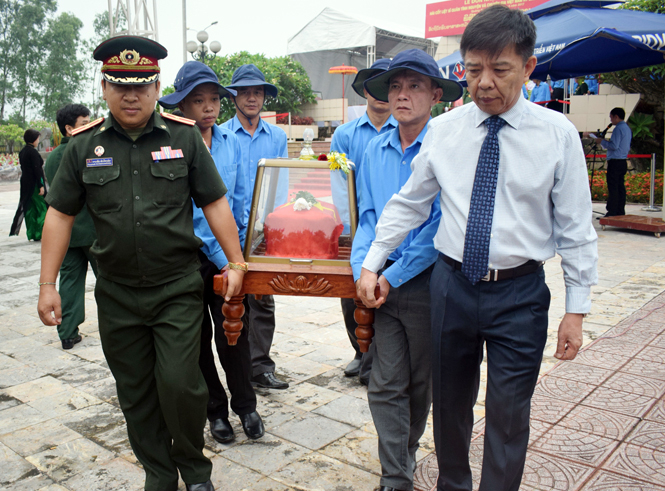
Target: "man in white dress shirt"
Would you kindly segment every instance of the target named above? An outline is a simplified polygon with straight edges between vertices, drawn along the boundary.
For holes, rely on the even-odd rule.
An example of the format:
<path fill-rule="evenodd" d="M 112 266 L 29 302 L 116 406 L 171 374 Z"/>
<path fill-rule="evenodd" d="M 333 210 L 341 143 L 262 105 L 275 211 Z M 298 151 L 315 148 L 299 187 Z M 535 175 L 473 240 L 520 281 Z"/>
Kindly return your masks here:
<path fill-rule="evenodd" d="M 367 254 L 356 289 L 366 306 L 379 306 L 385 299 L 374 299 L 377 272 L 410 230 L 427 219 L 433 201 L 440 190 L 441 222 L 433 244 L 440 254 L 431 277 L 432 313 L 434 432 L 439 469 L 438 490 L 471 491 L 472 477 L 468 458 L 484 343 L 488 358 L 484 452 L 480 491 L 518 491 L 528 445 L 530 401 L 535 387 L 546 340 L 550 297 L 541 263 L 558 253 L 561 257 L 566 289 L 566 313 L 560 323 L 555 358 L 573 360 L 582 344 L 582 320 L 590 308 L 590 286 L 597 282 L 597 237 L 591 222 L 592 211 L 584 155 L 576 129 L 563 115 L 526 101 L 521 95 L 522 84 L 527 81 L 537 62 L 533 52 L 536 36 L 535 24 L 522 12 L 496 4 L 475 16 L 466 28 L 461 43 L 469 89 L 474 102 L 432 120 L 418 156 L 412 162 L 413 174 L 401 191 L 388 202 L 377 225 L 376 239 Z"/>

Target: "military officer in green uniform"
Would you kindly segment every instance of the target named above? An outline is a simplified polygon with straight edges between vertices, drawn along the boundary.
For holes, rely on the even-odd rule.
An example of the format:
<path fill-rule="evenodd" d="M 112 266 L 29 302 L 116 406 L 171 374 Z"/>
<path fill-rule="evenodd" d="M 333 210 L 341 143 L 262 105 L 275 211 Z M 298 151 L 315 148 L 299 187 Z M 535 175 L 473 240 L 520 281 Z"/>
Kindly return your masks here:
<path fill-rule="evenodd" d="M 111 114 L 77 130 L 66 149 L 49 194 L 49 205 L 42 242 L 39 314 L 46 326 L 61 323 L 60 299 L 54 283 L 66 250 L 75 216 L 87 205 L 98 235 L 90 251 L 98 262 L 98 278 L 95 289 L 102 347 L 116 382 L 119 401 L 126 419 L 130 443 L 146 474 L 146 491 L 176 491 L 179 472 L 189 491 L 214 491 L 210 478 L 212 463 L 202 454 L 208 392 L 198 364 L 203 306 L 202 299 L 203 285 L 197 255 L 201 242 L 193 233 L 192 200 L 200 207 L 229 262 L 227 300 L 240 290 L 247 265 L 243 262 L 236 225 L 225 195 L 226 189 L 201 136 L 191 120 L 154 112 L 160 92 L 158 60 L 167 56 L 166 48 L 151 40 L 128 35 L 107 40 L 95 49 L 94 58 L 103 62 L 103 93 Z"/>
<path fill-rule="evenodd" d="M 90 248 L 95 239 L 95 228 L 87 209 L 83 208 L 75 219 L 68 248 L 61 267 L 59 284 L 61 296 L 62 323 L 57 326 L 57 330 L 63 349 L 70 349 L 81 340 L 78 327 L 85 319 L 85 287 L 88 264 L 90 264 L 96 277 L 97 271 L 96 262 L 90 254 Z M 90 111 L 86 106 L 79 104 L 68 104 L 57 112 L 56 121 L 62 136 L 61 143 L 49 154 L 44 167 L 44 172 L 48 182 L 52 183 L 59 167 L 65 150 L 74 130 L 90 123 Z"/>

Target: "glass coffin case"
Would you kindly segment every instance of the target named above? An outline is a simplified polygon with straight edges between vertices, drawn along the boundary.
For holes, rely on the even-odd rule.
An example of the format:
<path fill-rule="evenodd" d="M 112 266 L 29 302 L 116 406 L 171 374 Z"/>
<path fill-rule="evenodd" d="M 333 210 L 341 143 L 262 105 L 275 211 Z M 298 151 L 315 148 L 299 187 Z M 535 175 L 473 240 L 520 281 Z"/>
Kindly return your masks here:
<path fill-rule="evenodd" d="M 258 165 L 244 248 L 244 257 L 249 269 L 245 275 L 241 295 L 224 304 L 223 311 L 226 319 L 224 326 L 229 344 L 234 345 L 242 327 L 240 320 L 244 311 L 242 301 L 244 294 L 265 295 L 289 295 L 355 298 L 358 342 L 363 352 L 369 348 L 373 334 L 373 309 L 368 309 L 357 299 L 350 261 L 351 247 L 358 223 L 354 170 L 353 164 L 349 162 L 347 174 L 333 162 L 314 160 L 280 159 L 262 159 Z M 214 289 L 220 296 L 225 290 L 225 277 L 219 274 L 215 278 Z"/>
<path fill-rule="evenodd" d="M 354 172 L 351 167 L 348 176 L 341 169 L 331 170 L 327 161 L 275 159 L 259 161 L 244 250 L 245 260 L 250 263 L 301 264 L 336 266 L 350 266 L 350 253 L 357 222 L 357 210 Z"/>

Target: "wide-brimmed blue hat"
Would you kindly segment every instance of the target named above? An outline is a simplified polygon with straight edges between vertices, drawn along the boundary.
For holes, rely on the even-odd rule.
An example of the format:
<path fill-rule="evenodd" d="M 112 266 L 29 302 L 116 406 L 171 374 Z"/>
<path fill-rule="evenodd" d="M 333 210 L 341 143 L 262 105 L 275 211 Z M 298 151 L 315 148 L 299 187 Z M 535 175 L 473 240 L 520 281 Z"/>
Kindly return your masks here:
<path fill-rule="evenodd" d="M 364 88 L 375 98 L 381 101 L 388 102 L 389 83 L 391 78 L 398 73 L 405 70 L 412 70 L 428 77 L 436 83 L 443 91 L 440 101 L 454 101 L 458 99 L 462 96 L 463 90 L 462 86 L 457 82 L 442 78 L 437 64 L 433 57 L 421 50 L 417 49 L 411 49 L 399 53 L 392 60 L 387 70 L 374 76 L 365 81 Z"/>
<path fill-rule="evenodd" d="M 378 59 L 368 68 L 359 70 L 352 84 L 352 86 L 355 92 L 362 97 L 365 98 L 363 87 L 364 81 L 387 70 L 390 64 L 391 59 Z"/>
<path fill-rule="evenodd" d="M 277 87 L 271 84 L 266 82 L 264 74 L 253 64 L 246 64 L 236 69 L 232 77 L 232 83 L 226 87 L 238 90 L 237 89 L 254 86 L 263 86 L 266 94 L 276 98 L 278 93 Z"/>
<path fill-rule="evenodd" d="M 228 89 L 219 83 L 217 76 L 211 68 L 201 62 L 195 61 L 187 61 L 177 73 L 174 85 L 176 91 L 161 98 L 158 102 L 164 107 L 170 109 L 174 108 L 196 87 L 201 84 L 212 83 L 218 86 L 220 97 L 227 97 L 231 95 L 235 96 L 237 91 Z"/>

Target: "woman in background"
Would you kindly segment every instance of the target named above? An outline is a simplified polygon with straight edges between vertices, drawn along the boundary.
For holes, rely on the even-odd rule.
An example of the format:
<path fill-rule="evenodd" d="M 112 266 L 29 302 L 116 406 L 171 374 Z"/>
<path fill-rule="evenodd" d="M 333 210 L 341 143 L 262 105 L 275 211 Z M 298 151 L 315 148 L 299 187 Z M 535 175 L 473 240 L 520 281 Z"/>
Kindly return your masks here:
<path fill-rule="evenodd" d="M 39 142 L 40 133 L 33 129 L 27 129 L 24 134 L 25 147 L 19 152 L 19 161 L 22 173 L 20 180 L 20 201 L 10 231 L 10 236 L 19 234 L 24 217 L 26 222 L 26 233 L 28 240 L 41 241 L 42 230 L 47 209 L 44 199 L 46 188 L 43 166 L 44 162 L 36 148 Z"/>

